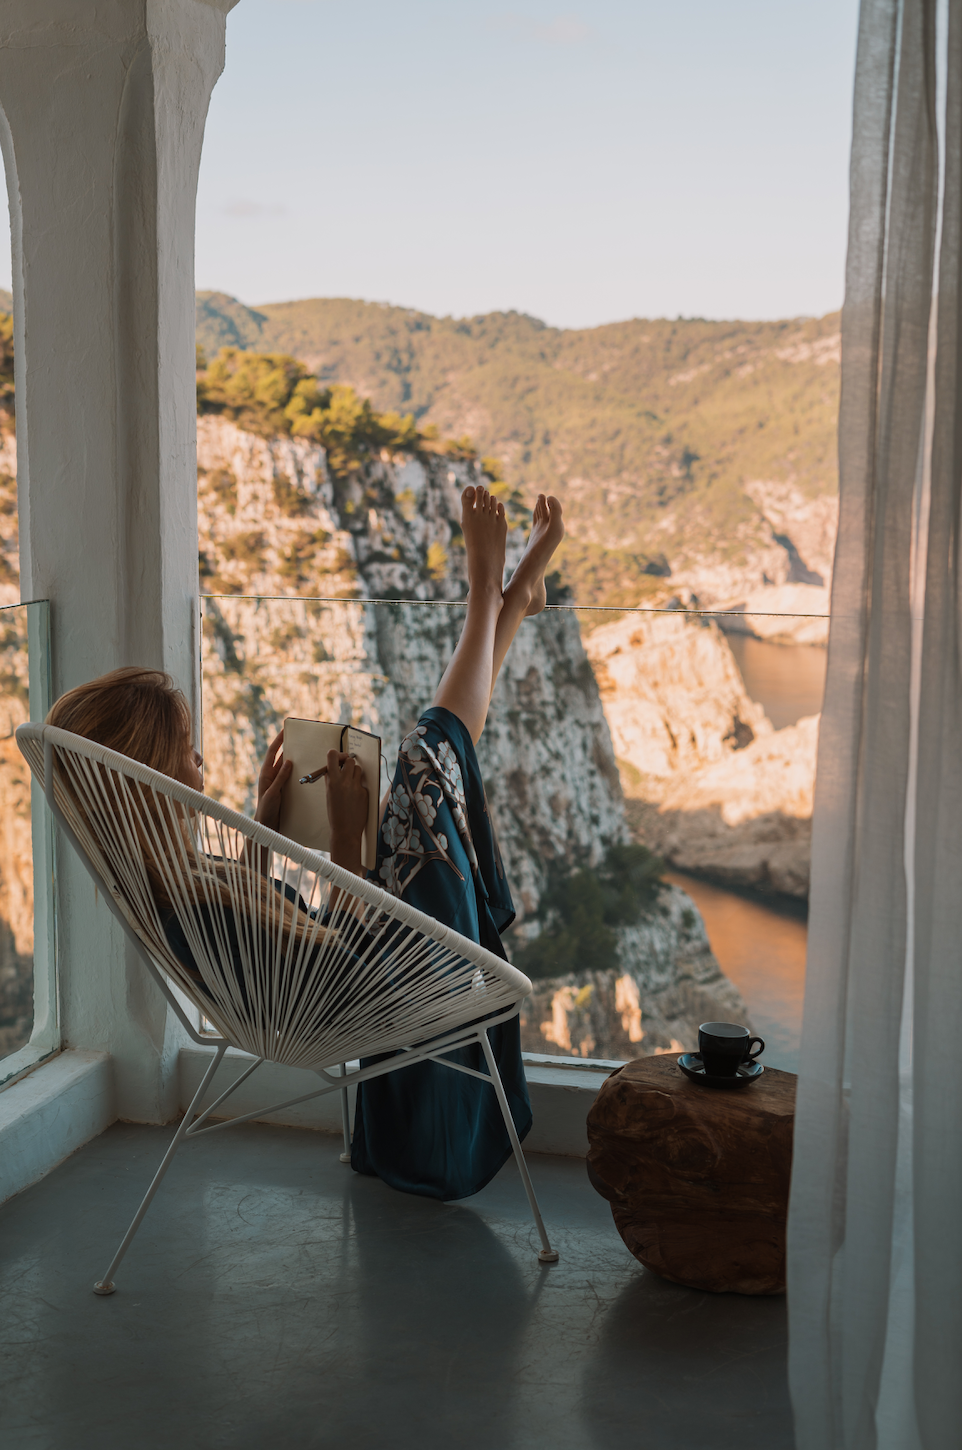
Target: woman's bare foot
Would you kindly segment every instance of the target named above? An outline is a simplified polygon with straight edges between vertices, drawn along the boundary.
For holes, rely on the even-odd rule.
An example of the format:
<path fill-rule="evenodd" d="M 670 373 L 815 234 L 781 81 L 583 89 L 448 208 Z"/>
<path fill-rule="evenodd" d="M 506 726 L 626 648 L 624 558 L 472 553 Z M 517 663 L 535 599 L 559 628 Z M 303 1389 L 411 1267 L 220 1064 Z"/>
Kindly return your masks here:
<path fill-rule="evenodd" d="M 462 493 L 462 527 L 466 550 L 469 593 L 474 596 L 480 593 L 502 594 L 507 526 L 504 506 L 483 487 L 468 486 Z"/>
<path fill-rule="evenodd" d="M 464 623 L 459 640 L 432 702 L 458 716 L 476 744 L 484 727 L 493 686 L 494 661 L 498 627 L 503 615 L 504 598 L 502 594 L 507 526 L 504 507 L 482 486 L 468 486 L 462 494 L 462 527 L 466 549 L 469 589 Z"/>
<path fill-rule="evenodd" d="M 518 605 L 523 604 L 523 614 L 528 617 L 545 609 L 546 595 L 544 579 L 547 566 L 565 534 L 561 503 L 553 496 L 539 494 L 533 515 L 532 525 L 526 549 L 505 591 L 505 599 L 519 595 Z"/>

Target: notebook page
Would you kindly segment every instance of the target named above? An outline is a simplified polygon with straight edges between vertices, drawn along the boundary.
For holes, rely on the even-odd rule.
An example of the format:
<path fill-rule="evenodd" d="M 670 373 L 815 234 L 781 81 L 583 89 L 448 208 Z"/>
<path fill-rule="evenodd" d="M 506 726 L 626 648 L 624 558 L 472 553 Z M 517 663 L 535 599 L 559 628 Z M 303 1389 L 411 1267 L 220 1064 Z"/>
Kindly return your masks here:
<path fill-rule="evenodd" d="M 355 756 L 362 769 L 368 792 L 368 818 L 362 841 L 362 861 L 367 869 L 372 869 L 376 861 L 380 771 L 380 739 L 368 733 L 342 724 L 289 717 L 284 724 L 284 758 L 294 762 L 291 777 L 282 797 L 279 827 L 281 833 L 309 848 L 329 852 L 331 833 L 327 810 L 327 788 L 325 776 L 310 784 L 300 785 L 300 778 L 316 771 L 327 764 L 328 750 L 342 750 Z"/>

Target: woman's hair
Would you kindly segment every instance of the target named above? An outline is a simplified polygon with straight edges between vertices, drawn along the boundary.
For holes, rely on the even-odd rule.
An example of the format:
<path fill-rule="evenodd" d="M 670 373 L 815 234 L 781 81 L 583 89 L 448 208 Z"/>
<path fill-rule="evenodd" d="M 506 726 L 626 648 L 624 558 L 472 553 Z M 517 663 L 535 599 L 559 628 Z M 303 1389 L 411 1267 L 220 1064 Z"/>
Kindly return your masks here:
<path fill-rule="evenodd" d="M 60 697 L 47 715 L 47 723 L 82 736 L 179 780 L 191 753 L 191 717 L 186 699 L 167 674 L 159 670 L 131 666 L 117 669 L 69 691 Z"/>
<path fill-rule="evenodd" d="M 137 666 L 120 668 L 77 687 L 57 699 L 45 722 L 86 738 L 180 781 L 191 752 L 191 717 L 186 698 L 165 672 Z M 157 807 L 148 793 L 141 793 L 137 798 L 135 828 L 142 847 L 144 864 L 158 907 L 169 910 L 172 904 L 155 858 L 158 853 L 171 859 L 164 829 L 157 827 Z M 305 912 L 297 910 L 283 895 L 278 900 L 273 885 L 259 872 L 245 865 L 241 869 L 250 875 L 263 908 L 276 918 L 278 912 L 286 930 L 298 941 L 310 924 Z M 190 850 L 177 861 L 191 860 L 194 881 L 205 886 L 207 900 L 218 897 L 224 907 L 232 906 L 237 896 L 236 880 L 231 891 L 225 864 Z M 173 816 L 188 841 L 193 838 L 189 812 L 174 804 Z M 71 789 L 76 804 L 84 815 L 88 814 Z M 318 940 L 325 936 L 325 928 L 319 929 Z"/>

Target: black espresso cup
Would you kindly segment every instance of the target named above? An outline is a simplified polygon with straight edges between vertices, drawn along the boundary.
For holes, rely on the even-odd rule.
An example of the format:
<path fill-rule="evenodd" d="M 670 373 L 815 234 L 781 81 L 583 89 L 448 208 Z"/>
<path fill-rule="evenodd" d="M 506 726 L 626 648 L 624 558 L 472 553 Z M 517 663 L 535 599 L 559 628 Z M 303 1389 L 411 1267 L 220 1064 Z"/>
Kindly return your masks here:
<path fill-rule="evenodd" d="M 758 1037 L 752 1037 L 745 1025 L 727 1022 L 707 1022 L 699 1027 L 699 1052 L 708 1076 L 733 1077 L 742 1063 L 755 1060 L 764 1050 L 764 1041 Z"/>

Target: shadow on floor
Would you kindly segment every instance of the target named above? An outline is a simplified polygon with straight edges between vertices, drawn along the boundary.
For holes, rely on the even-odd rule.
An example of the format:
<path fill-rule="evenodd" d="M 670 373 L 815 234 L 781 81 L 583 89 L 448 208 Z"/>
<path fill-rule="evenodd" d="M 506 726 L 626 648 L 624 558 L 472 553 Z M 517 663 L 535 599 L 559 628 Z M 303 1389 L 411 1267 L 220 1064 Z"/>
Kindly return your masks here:
<path fill-rule="evenodd" d="M 170 1129 L 117 1125 L 0 1210 L 0 1421 L 6 1450 L 257 1450 L 280 1444 L 286 1449 L 419 1450 L 674 1450 L 700 1443 L 727 1450 L 754 1438 L 768 1450 L 791 1450 L 784 1302 L 699 1294 L 655 1279 L 634 1262 L 615 1233 L 607 1205 L 589 1188 L 581 1160 L 533 1156 L 532 1172 L 562 1263 L 544 1267 L 514 1164 L 471 1201 L 445 1205 L 395 1192 L 340 1165 L 336 1138 L 255 1124 L 185 1147 L 172 1168 L 119 1274 L 117 1295 L 97 1299 L 90 1286 L 102 1274 L 170 1137 Z"/>

